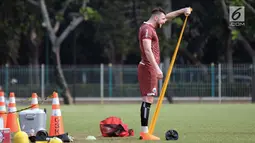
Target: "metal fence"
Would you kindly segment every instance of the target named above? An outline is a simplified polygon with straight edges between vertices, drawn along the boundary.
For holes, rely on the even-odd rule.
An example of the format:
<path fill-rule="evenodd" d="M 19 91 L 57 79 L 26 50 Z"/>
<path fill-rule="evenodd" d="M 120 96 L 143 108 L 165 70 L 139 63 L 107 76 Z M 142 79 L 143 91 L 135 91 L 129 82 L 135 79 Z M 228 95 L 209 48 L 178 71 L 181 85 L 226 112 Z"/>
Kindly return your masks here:
<path fill-rule="evenodd" d="M 227 65 L 223 64 L 217 65 L 192 66 L 186 65 L 175 65 L 173 69 L 167 91 L 167 95 L 175 97 L 251 97 L 252 81 L 252 66 L 248 64 L 239 65 L 235 65 L 230 70 Z M 63 71 L 67 82 L 73 96 L 76 97 L 129 97 L 139 97 L 140 95 L 137 77 L 137 65 L 104 65 L 99 65 L 68 66 L 63 65 Z M 27 66 L 2 66 L 0 69 L 0 84 L 6 93 L 15 92 L 17 97 L 30 97 L 32 92 L 37 92 L 39 95 L 46 96 L 58 90 L 55 80 L 55 74 L 54 67 L 42 65 L 36 68 Z M 162 79 L 159 83 L 159 90 L 161 89 L 163 82 Z M 163 67 L 162 71 L 167 71 Z M 228 78 L 231 77 L 232 81 Z"/>

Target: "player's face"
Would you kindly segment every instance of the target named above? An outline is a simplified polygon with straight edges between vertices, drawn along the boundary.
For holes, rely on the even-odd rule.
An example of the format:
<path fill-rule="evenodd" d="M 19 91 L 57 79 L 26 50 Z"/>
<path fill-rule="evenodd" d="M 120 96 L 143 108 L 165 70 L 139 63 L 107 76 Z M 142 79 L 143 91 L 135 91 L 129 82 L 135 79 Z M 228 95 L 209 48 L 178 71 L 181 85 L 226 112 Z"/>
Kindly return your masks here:
<path fill-rule="evenodd" d="M 161 28 L 164 23 L 165 25 L 166 19 L 165 15 L 166 14 L 162 13 L 157 16 L 156 24 L 157 22 L 157 27 L 160 28 Z"/>

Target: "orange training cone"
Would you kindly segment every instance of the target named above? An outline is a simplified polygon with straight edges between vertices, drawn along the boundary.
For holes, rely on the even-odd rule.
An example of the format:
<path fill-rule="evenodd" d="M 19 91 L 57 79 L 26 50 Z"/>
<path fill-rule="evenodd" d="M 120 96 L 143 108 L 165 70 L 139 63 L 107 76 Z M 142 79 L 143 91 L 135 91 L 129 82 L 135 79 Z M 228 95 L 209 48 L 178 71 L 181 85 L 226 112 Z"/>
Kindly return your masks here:
<path fill-rule="evenodd" d="M 2 91 L 0 91 L 0 116 L 3 120 L 3 125 L 4 129 L 6 126 L 6 122 L 7 118 L 6 109 L 5 101 L 4 92 Z"/>
<path fill-rule="evenodd" d="M 17 120 L 17 115 L 16 111 L 17 111 L 16 107 L 15 96 L 13 92 L 11 92 L 9 96 L 8 112 L 7 119 L 6 128 L 10 128 L 11 133 L 16 132 L 20 129 L 19 128 Z"/>
<path fill-rule="evenodd" d="M 39 109 L 38 98 L 37 94 L 36 93 L 32 93 L 31 109 L 33 110 L 34 109 Z"/>
<path fill-rule="evenodd" d="M 55 136 L 59 135 L 64 134 L 64 129 L 62 117 L 61 113 L 59 100 L 58 95 L 58 93 L 54 92 L 53 93 L 52 108 L 52 112 L 50 124 L 49 136 Z"/>

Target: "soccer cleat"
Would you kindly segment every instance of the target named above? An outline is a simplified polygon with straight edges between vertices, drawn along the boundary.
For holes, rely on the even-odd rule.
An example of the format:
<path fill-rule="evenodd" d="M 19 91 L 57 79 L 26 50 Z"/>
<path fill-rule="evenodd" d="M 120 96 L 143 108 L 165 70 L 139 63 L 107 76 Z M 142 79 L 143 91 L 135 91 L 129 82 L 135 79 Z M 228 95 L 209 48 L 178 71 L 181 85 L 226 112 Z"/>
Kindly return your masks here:
<path fill-rule="evenodd" d="M 160 138 L 155 136 L 148 133 L 145 133 L 141 132 L 140 135 L 140 140 L 160 140 Z"/>

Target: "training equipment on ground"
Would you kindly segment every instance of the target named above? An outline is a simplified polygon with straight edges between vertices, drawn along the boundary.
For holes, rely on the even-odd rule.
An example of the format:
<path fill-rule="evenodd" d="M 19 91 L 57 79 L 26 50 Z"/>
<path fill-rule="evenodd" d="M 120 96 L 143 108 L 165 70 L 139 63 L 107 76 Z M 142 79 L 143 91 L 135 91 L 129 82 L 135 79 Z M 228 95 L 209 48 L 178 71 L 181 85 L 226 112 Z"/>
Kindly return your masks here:
<path fill-rule="evenodd" d="M 2 91 L 0 91 L 0 117 L 2 118 L 1 122 L 2 121 L 0 124 L 3 124 L 3 128 L 7 127 L 6 126 L 7 117 L 6 110 L 6 105 L 5 101 L 4 92 Z"/>
<path fill-rule="evenodd" d="M 179 136 L 177 131 L 175 130 L 168 130 L 165 134 L 165 139 L 168 140 L 178 140 Z"/>
<path fill-rule="evenodd" d="M 50 126 L 49 133 L 45 130 L 44 129 L 46 125 L 44 123 L 46 119 L 46 110 L 43 111 L 38 109 L 39 108 L 39 104 L 38 106 L 35 104 L 38 102 L 33 102 L 32 101 L 31 106 L 37 107 L 36 108 L 30 110 L 29 112 L 36 112 L 38 116 L 38 118 L 41 118 L 41 120 L 38 119 L 38 122 L 42 123 L 43 121 L 43 124 L 34 127 L 40 127 L 35 129 L 39 130 L 36 133 L 36 135 L 30 137 L 30 140 L 32 140 L 36 142 L 37 143 L 55 143 L 68 142 L 72 142 L 73 140 L 73 139 L 68 133 L 64 133 L 64 129 L 62 117 L 60 108 L 60 104 L 57 92 L 53 92 L 52 97 L 52 113 L 50 122 Z"/>
<path fill-rule="evenodd" d="M 30 143 L 29 138 L 27 133 L 23 131 L 21 131 L 19 121 L 19 120 L 17 117 L 18 131 L 14 134 L 13 141 L 15 143 Z"/>
<path fill-rule="evenodd" d="M 11 133 L 9 128 L 1 128 L 0 131 L 0 143 L 10 143 L 11 141 Z"/>
<path fill-rule="evenodd" d="M 54 137 L 50 139 L 49 143 L 63 143 L 62 140 L 57 137 Z"/>
<path fill-rule="evenodd" d="M 64 134 L 64 128 L 61 112 L 60 108 L 60 104 L 58 96 L 58 93 L 57 92 L 53 92 L 52 109 L 52 113 L 50 123 L 49 135 L 52 136 L 56 136 Z"/>
<path fill-rule="evenodd" d="M 32 108 L 30 109 L 19 112 L 19 119 L 21 130 L 26 132 L 29 136 L 35 136 L 35 134 L 39 131 L 45 130 L 46 132 L 46 128 L 47 118 L 46 109 L 43 110 L 39 108 L 38 102 L 37 95 L 38 94 L 34 93 L 32 95 L 32 100 L 31 104 Z"/>
<path fill-rule="evenodd" d="M 141 132 L 140 134 L 140 138 L 138 139 L 143 140 L 160 140 L 160 138 L 155 136 L 148 133 Z"/>
<path fill-rule="evenodd" d="M 21 131 L 19 131 L 16 133 L 15 134 L 13 138 L 13 142 L 16 143 L 29 143 L 30 142 L 28 136 L 25 132 Z"/>
<path fill-rule="evenodd" d="M 87 136 L 86 140 L 95 140 L 97 139 L 93 136 Z"/>
<path fill-rule="evenodd" d="M 74 138 L 66 133 L 61 135 L 55 136 L 49 136 L 47 132 L 48 131 L 41 130 L 43 131 L 38 131 L 36 135 L 37 136 L 32 136 L 30 137 L 30 141 L 32 142 L 45 143 L 43 142 L 48 143 L 50 142 L 48 142 L 51 138 L 55 138 L 55 137 L 59 139 L 63 142 L 73 142 L 73 140 Z"/>
<path fill-rule="evenodd" d="M 46 125 L 47 115 L 45 111 L 46 110 L 38 109 L 32 110 L 28 109 L 28 110 L 21 111 L 19 114 L 19 118 L 21 130 L 26 132 L 30 136 L 34 136 L 37 132 L 42 130 L 46 130 Z"/>
<path fill-rule="evenodd" d="M 17 131 L 19 132 L 16 132 L 13 138 L 13 143 L 30 143 L 28 136 L 25 132 L 21 131 Z"/>
<path fill-rule="evenodd" d="M 13 133 L 18 131 L 19 129 L 18 123 L 17 120 L 17 115 L 16 111 L 17 111 L 16 105 L 15 96 L 14 92 L 10 92 L 9 98 L 8 111 L 7 117 L 6 128 L 10 128 L 10 131 Z"/>
<path fill-rule="evenodd" d="M 63 141 L 57 137 L 52 137 L 54 138 L 47 138 L 46 141 L 37 141 L 34 143 L 63 143 Z"/>
<path fill-rule="evenodd" d="M 177 44 L 171 61 L 170 65 L 167 72 L 166 77 L 163 84 L 160 94 L 159 99 L 156 106 L 156 110 L 155 111 L 149 127 L 149 134 L 153 134 L 154 129 L 155 127 L 156 121 L 158 117 L 159 113 L 165 93 L 168 83 L 170 79 L 170 77 L 172 70 L 177 54 L 179 48 L 183 33 L 184 33 L 184 29 L 185 29 L 188 17 L 189 16 L 186 16 L 182 28 Z"/>
<path fill-rule="evenodd" d="M 101 133 L 103 137 L 123 137 L 134 136 L 134 131 L 133 129 L 129 129 L 127 124 L 124 124 L 122 120 L 121 119 L 121 118 L 113 116 L 111 116 L 107 118 L 101 121 L 100 120 L 100 125 L 99 125 Z"/>
<path fill-rule="evenodd" d="M 39 109 L 38 99 L 38 95 L 36 93 L 32 93 L 31 106 L 31 110 L 35 109 Z"/>

